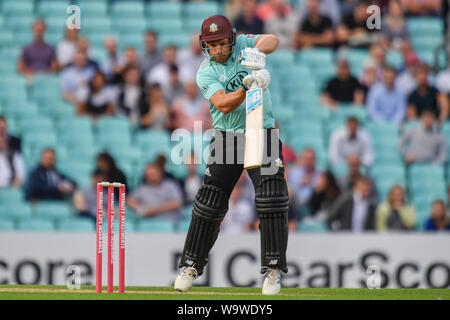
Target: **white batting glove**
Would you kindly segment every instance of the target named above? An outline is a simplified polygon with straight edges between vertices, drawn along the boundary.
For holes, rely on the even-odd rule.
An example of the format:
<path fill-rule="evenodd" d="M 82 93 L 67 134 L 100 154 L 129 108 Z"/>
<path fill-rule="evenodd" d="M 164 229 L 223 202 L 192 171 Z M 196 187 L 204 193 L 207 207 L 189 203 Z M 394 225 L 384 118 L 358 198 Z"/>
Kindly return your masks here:
<path fill-rule="evenodd" d="M 243 79 L 243 83 L 247 88 L 251 88 L 254 83 L 257 87 L 262 89 L 263 91 L 267 89 L 270 83 L 270 73 L 266 70 L 268 69 L 260 69 L 262 70 L 257 70 L 248 75 Z"/>
<path fill-rule="evenodd" d="M 265 54 L 261 52 L 256 48 L 244 48 L 246 49 L 241 50 L 239 58 L 239 63 L 252 70 L 257 70 L 264 69 L 265 67 Z"/>

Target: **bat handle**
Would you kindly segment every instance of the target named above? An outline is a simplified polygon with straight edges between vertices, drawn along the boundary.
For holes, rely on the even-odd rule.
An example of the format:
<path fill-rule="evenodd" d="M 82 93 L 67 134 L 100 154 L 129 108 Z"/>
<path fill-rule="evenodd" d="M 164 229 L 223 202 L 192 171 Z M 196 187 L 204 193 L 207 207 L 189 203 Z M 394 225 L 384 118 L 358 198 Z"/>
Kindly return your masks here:
<path fill-rule="evenodd" d="M 255 89 L 257 88 L 257 84 L 256 79 L 252 84 L 251 89 Z M 256 74 L 256 70 L 252 70 L 252 74 L 255 78 Z"/>

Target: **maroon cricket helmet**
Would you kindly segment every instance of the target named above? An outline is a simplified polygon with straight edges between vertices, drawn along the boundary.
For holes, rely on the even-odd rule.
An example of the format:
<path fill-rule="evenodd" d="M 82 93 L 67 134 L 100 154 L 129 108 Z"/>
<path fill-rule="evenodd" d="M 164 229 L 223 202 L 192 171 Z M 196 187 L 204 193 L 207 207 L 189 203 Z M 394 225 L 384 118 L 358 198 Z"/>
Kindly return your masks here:
<path fill-rule="evenodd" d="M 201 29 L 201 33 L 199 37 L 200 45 L 203 51 L 207 54 L 206 42 L 218 40 L 228 38 L 230 39 L 230 45 L 234 47 L 236 40 L 236 32 L 230 20 L 226 17 L 222 15 L 214 15 L 205 19 L 202 24 Z"/>

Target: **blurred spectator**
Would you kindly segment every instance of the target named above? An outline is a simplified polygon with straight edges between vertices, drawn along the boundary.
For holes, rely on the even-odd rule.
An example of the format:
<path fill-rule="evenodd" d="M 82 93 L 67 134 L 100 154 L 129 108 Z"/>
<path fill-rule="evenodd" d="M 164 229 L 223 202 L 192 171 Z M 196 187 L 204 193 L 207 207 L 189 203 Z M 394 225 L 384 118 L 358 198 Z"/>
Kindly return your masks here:
<path fill-rule="evenodd" d="M 357 180 L 352 192 L 342 194 L 336 201 L 330 210 L 329 216 L 327 220 L 331 231 L 350 231 L 354 232 L 369 231 L 375 230 L 375 213 L 376 207 L 369 202 L 370 186 L 370 182 L 367 178 L 361 177 Z"/>
<path fill-rule="evenodd" d="M 431 210 L 431 215 L 425 222 L 425 231 L 450 231 L 450 220 L 446 212 L 444 202 L 441 200 L 435 200 L 432 205 Z"/>
<path fill-rule="evenodd" d="M 235 21 L 243 9 L 244 0 L 228 0 L 224 2 L 224 8 L 225 16 L 227 16 L 230 20 L 234 22 L 233 25 L 235 25 Z"/>
<path fill-rule="evenodd" d="M 106 77 L 102 72 L 98 71 L 93 77 L 87 85 L 80 86 L 75 94 L 77 102 L 77 110 L 80 115 L 86 114 L 94 118 L 101 116 L 114 114 L 114 95 L 111 89 L 106 84 Z"/>
<path fill-rule="evenodd" d="M 302 21 L 299 29 L 296 35 L 296 48 L 306 48 L 318 46 L 332 46 L 335 38 L 331 19 L 319 13 L 319 0 L 308 0 L 307 3 L 308 14 Z"/>
<path fill-rule="evenodd" d="M 192 204 L 199 189 L 202 183 L 202 177 L 198 174 L 197 169 L 198 164 L 196 164 L 196 157 L 194 153 L 191 153 L 188 159 L 185 163 L 187 170 L 187 175 L 183 182 L 185 183 L 183 189 L 185 196 L 185 204 Z"/>
<path fill-rule="evenodd" d="M 331 19 L 334 29 L 338 25 L 341 20 L 342 13 L 341 10 L 341 0 L 320 0 L 319 7 L 319 13 L 322 15 L 327 17 Z M 305 19 L 307 12 L 308 1 L 304 0 L 298 2 L 300 3 L 297 8 L 297 11 L 301 21 Z"/>
<path fill-rule="evenodd" d="M 364 62 L 362 72 L 359 79 L 360 87 L 362 91 L 365 98 L 366 98 L 368 92 L 377 81 L 377 70 L 376 65 L 373 60 L 368 60 Z"/>
<path fill-rule="evenodd" d="M 400 91 L 406 96 L 407 96 L 417 87 L 416 76 L 418 70 L 420 66 L 420 62 L 415 54 L 405 54 L 405 62 L 404 69 L 399 72 L 396 78 L 395 83 L 395 87 Z M 404 47 L 409 46 L 405 42 Z"/>
<path fill-rule="evenodd" d="M 276 5 L 275 9 L 275 14 L 269 19 L 265 21 L 264 26 L 264 33 L 272 34 L 276 35 L 279 39 L 279 44 L 278 48 L 283 49 L 288 49 L 295 48 L 295 36 L 299 23 L 299 19 L 296 13 L 286 10 L 286 8 L 281 1 Z"/>
<path fill-rule="evenodd" d="M 199 33 L 194 33 L 191 38 L 190 46 L 186 49 L 180 51 L 177 58 L 179 62 L 178 66 L 179 68 L 179 76 L 182 82 L 190 81 L 196 78 L 197 72 L 200 66 L 205 59 L 205 56 L 202 51 L 200 46 L 199 37 Z"/>
<path fill-rule="evenodd" d="M 387 201 L 384 202 L 379 205 L 376 211 L 376 227 L 377 231 L 401 231 L 414 230 L 416 214 L 413 206 L 406 203 L 405 192 L 402 186 L 398 185 L 394 185 L 390 190 Z"/>
<path fill-rule="evenodd" d="M 9 150 L 12 150 L 20 152 L 21 150 L 21 139 L 12 135 L 8 132 L 8 126 L 7 121 L 5 117 L 0 115 L 0 137 L 4 137 L 6 139 L 6 143 Z"/>
<path fill-rule="evenodd" d="M 344 16 L 336 31 L 336 40 L 339 45 L 346 45 L 351 47 L 364 48 L 368 48 L 372 43 L 376 43 L 379 37 L 376 29 L 370 30 L 367 27 L 367 21 L 370 15 L 367 11 L 368 6 L 370 5 L 370 1 L 359 1 L 353 11 Z"/>
<path fill-rule="evenodd" d="M 383 82 L 375 84 L 369 91 L 367 99 L 367 107 L 371 120 L 375 122 L 391 122 L 399 125 L 404 119 L 406 111 L 406 97 L 400 90 L 395 87 L 395 82 L 396 72 L 394 68 L 388 67 L 385 70 L 383 77 Z"/>
<path fill-rule="evenodd" d="M 143 128 L 149 128 L 157 130 L 165 130 L 171 127 L 171 117 L 169 107 L 164 100 L 163 94 L 160 85 L 156 83 L 157 84 L 150 85 L 149 94 L 150 112 L 146 113 L 143 117 L 141 123 Z"/>
<path fill-rule="evenodd" d="M 282 153 L 284 162 L 286 166 L 288 166 L 294 163 L 296 163 L 295 162 L 297 158 L 295 151 L 289 146 L 287 142 L 284 142 L 282 148 Z"/>
<path fill-rule="evenodd" d="M 106 77 L 108 82 L 114 82 L 116 74 L 119 74 L 122 70 L 121 66 L 124 64 L 124 57 L 120 56 L 117 50 L 117 42 L 115 38 L 111 36 L 107 36 L 104 41 L 104 49 L 108 57 L 101 63 L 100 69 L 104 73 Z"/>
<path fill-rule="evenodd" d="M 310 210 L 310 214 L 319 220 L 325 220 L 329 215 L 329 211 L 332 206 L 341 194 L 341 191 L 335 177 L 332 172 L 327 170 L 319 175 L 311 197 L 307 203 Z"/>
<path fill-rule="evenodd" d="M 124 51 L 123 56 L 121 60 L 121 64 L 115 67 L 114 83 L 119 84 L 123 83 L 124 81 L 124 77 L 123 79 L 124 74 L 123 72 L 129 68 L 133 67 L 138 68 L 139 68 L 139 57 L 138 57 L 136 49 L 133 47 L 127 47 Z"/>
<path fill-rule="evenodd" d="M 419 163 L 432 163 L 437 165 L 441 165 L 445 163 L 447 159 L 447 143 L 445 137 L 436 131 L 433 127 L 435 119 L 434 113 L 431 111 L 426 109 L 422 111 L 421 120 L 421 125 L 416 126 L 402 135 L 398 145 L 398 149 L 403 156 L 406 164 Z"/>
<path fill-rule="evenodd" d="M 369 55 L 368 59 L 364 62 L 364 66 L 373 65 L 376 71 L 376 81 L 380 81 L 383 79 L 384 71 L 385 68 L 387 64 L 386 63 L 386 53 L 382 46 L 378 44 L 372 44 L 369 49 Z M 362 71 L 364 72 L 364 68 Z"/>
<path fill-rule="evenodd" d="M 5 135 L 0 135 L 0 188 L 11 187 L 16 188 L 20 188 L 23 184 L 25 180 L 26 172 L 25 163 L 23 158 L 19 152 L 15 149 L 9 148 L 7 138 Z"/>
<path fill-rule="evenodd" d="M 264 23 L 256 14 L 256 9 L 258 4 L 258 0 L 243 0 L 242 11 L 234 22 L 234 25 L 238 33 L 247 34 L 262 34 L 264 27 Z"/>
<path fill-rule="evenodd" d="M 163 57 L 164 61 L 153 67 L 150 71 L 146 76 L 146 81 L 150 84 L 158 83 L 161 86 L 167 86 L 170 80 L 170 67 L 173 65 L 177 65 L 177 49 L 174 45 L 170 45 L 164 48 Z"/>
<path fill-rule="evenodd" d="M 37 72 L 48 72 L 52 73 L 57 71 L 58 68 L 56 58 L 56 53 L 54 47 L 46 43 L 44 39 L 44 34 L 46 30 L 46 26 L 44 20 L 39 19 L 34 22 L 32 27 L 33 35 L 33 42 L 23 48 L 21 55 L 18 61 L 17 68 L 18 72 L 27 77 L 32 77 Z"/>
<path fill-rule="evenodd" d="M 344 16 L 352 12 L 354 12 L 353 11 L 359 2 L 359 0 L 340 0 L 340 11 L 342 16 Z"/>
<path fill-rule="evenodd" d="M 102 172 L 105 176 L 106 182 L 118 182 L 127 186 L 126 178 L 123 172 L 118 168 L 114 159 L 108 152 L 103 152 L 98 154 L 96 158 L 96 170 Z"/>
<path fill-rule="evenodd" d="M 331 134 L 329 146 L 329 160 L 332 165 L 338 165 L 347 162 L 350 155 L 357 155 L 364 166 L 372 166 L 374 159 L 374 152 L 370 135 L 363 129 L 359 127 L 359 120 L 355 117 L 348 117 L 346 126 L 337 129 Z"/>
<path fill-rule="evenodd" d="M 416 73 L 417 88 L 409 95 L 408 100 L 408 105 L 407 114 L 408 120 L 414 120 L 421 116 L 423 110 L 428 110 L 432 111 L 436 117 L 442 116 L 440 118 L 441 122 L 447 121 L 448 113 L 448 109 L 440 113 L 438 105 L 438 101 L 440 97 L 438 92 L 434 86 L 430 85 L 428 78 L 428 67 L 425 65 L 421 65 L 418 69 Z"/>
<path fill-rule="evenodd" d="M 186 129 L 190 131 L 194 131 L 194 121 L 200 121 L 202 130 L 206 130 L 212 127 L 212 120 L 210 112 L 209 103 L 202 97 L 198 93 L 198 89 L 195 81 L 190 82 L 186 82 L 184 86 L 185 90 L 184 95 L 176 99 L 173 104 L 172 109 L 174 114 L 173 127 L 177 129 L 180 128 Z"/>
<path fill-rule="evenodd" d="M 76 184 L 55 168 L 56 159 L 56 155 L 54 150 L 50 148 L 47 148 L 42 151 L 40 162 L 37 167 L 30 172 L 27 182 L 26 198 L 30 201 L 47 200 L 64 200 L 66 196 L 72 195 L 76 187 Z"/>
<path fill-rule="evenodd" d="M 149 112 L 149 106 L 148 95 L 140 75 L 139 69 L 136 67 L 130 67 L 124 71 L 124 83 L 119 85 L 117 89 L 117 96 L 116 115 L 125 115 L 130 119 L 130 123 L 134 126 L 142 126 L 142 120 Z"/>
<path fill-rule="evenodd" d="M 67 100 L 73 103 L 77 104 L 76 93 L 81 86 L 88 84 L 93 77 L 97 71 L 93 67 L 88 65 L 87 57 L 85 53 L 81 51 L 77 51 L 74 57 L 73 65 L 69 66 L 60 73 L 60 83 L 63 97 Z"/>
<path fill-rule="evenodd" d="M 144 39 L 145 46 L 145 50 L 139 59 L 140 65 L 140 70 L 143 75 L 149 74 L 153 67 L 163 62 L 163 56 L 161 51 L 158 46 L 158 34 L 155 32 L 150 30 L 145 33 L 145 41 Z"/>
<path fill-rule="evenodd" d="M 402 5 L 399 0 L 389 0 L 389 9 L 388 14 L 383 17 L 381 28 L 382 35 L 381 42 L 386 49 L 392 48 L 393 49 L 398 50 L 402 47 L 402 42 L 408 39 L 409 37 L 406 20 L 404 16 L 403 9 Z"/>
<path fill-rule="evenodd" d="M 128 204 L 137 214 L 141 218 L 155 217 L 176 221 L 182 218 L 181 208 L 183 203 L 183 197 L 181 189 L 175 182 L 170 179 L 164 178 L 163 171 L 161 167 L 155 164 L 150 164 L 146 166 L 144 181 L 128 198 Z"/>
<path fill-rule="evenodd" d="M 352 190 L 357 181 L 360 177 L 364 176 L 370 181 L 371 189 L 369 197 L 369 202 L 375 205 L 378 204 L 379 197 L 375 183 L 373 179 L 368 175 L 364 175 L 364 169 L 361 165 L 361 159 L 356 155 L 350 155 L 347 162 L 348 164 L 348 172 L 345 176 L 340 177 L 338 181 L 342 191 L 345 192 Z"/>
<path fill-rule="evenodd" d="M 96 222 L 97 198 L 96 193 L 98 183 L 105 182 L 107 179 L 106 175 L 98 169 L 92 173 L 91 179 L 92 183 L 90 187 L 83 188 L 81 189 L 77 189 L 74 193 L 73 199 L 73 203 L 75 208 L 78 212 L 78 216 L 92 219 Z M 105 210 L 106 208 L 107 201 L 103 201 Z M 107 198 L 107 192 L 103 195 Z"/>
<path fill-rule="evenodd" d="M 444 120 L 445 114 L 447 114 L 447 120 L 450 116 L 450 66 L 446 69 L 441 71 L 436 75 L 435 84 L 436 87 L 439 92 L 439 100 L 441 111 L 441 121 Z"/>
<path fill-rule="evenodd" d="M 169 83 L 162 87 L 164 98 L 168 105 L 171 106 L 173 103 L 173 101 L 184 94 L 184 86 L 180 79 L 179 70 L 179 69 L 176 65 L 172 65 L 170 66 L 169 77 Z"/>
<path fill-rule="evenodd" d="M 283 0 L 266 0 L 258 5 L 256 11 L 257 16 L 265 23 L 267 20 L 275 16 L 276 15 L 277 7 L 281 5 L 281 6 L 285 7 L 284 8 L 285 13 L 288 14 L 292 12 L 292 9 L 290 5 L 284 2 L 286 1 Z"/>
<path fill-rule="evenodd" d="M 321 173 L 320 171 L 316 169 L 316 155 L 314 150 L 310 148 L 306 148 L 302 153 L 298 160 L 297 164 L 290 169 L 288 177 L 288 183 L 295 193 L 298 207 L 303 207 L 308 202 L 312 195 Z"/>
<path fill-rule="evenodd" d="M 86 38 L 79 38 L 77 42 L 77 50 L 84 52 L 86 56 L 88 61 L 88 65 L 96 69 L 97 70 L 99 69 L 99 65 L 92 57 L 92 53 L 90 49 L 90 44 L 88 39 Z"/>
<path fill-rule="evenodd" d="M 405 9 L 407 16 L 423 16 L 438 15 L 440 8 L 441 4 L 441 0 L 401 0 L 402 5 Z"/>
<path fill-rule="evenodd" d="M 221 225 L 221 232 L 223 233 L 236 234 L 243 233 L 250 230 L 254 221 L 255 215 L 254 217 L 253 203 L 249 201 L 249 200 L 242 196 L 242 186 L 244 182 L 241 178 L 236 184 L 230 196 L 228 210 L 223 221 Z"/>
<path fill-rule="evenodd" d="M 64 68 L 69 64 L 73 62 L 74 56 L 77 50 L 77 45 L 79 38 L 79 30 L 75 28 L 71 29 L 67 28 L 65 30 L 65 38 L 58 44 L 57 49 L 57 60 L 60 70 Z"/>
<path fill-rule="evenodd" d="M 357 79 L 351 75 L 349 62 L 345 59 L 337 59 L 337 76 L 328 81 L 327 85 L 322 94 L 321 99 L 322 103 L 333 108 L 337 107 L 341 103 L 352 103 L 358 105 L 364 104 L 364 93 Z"/>

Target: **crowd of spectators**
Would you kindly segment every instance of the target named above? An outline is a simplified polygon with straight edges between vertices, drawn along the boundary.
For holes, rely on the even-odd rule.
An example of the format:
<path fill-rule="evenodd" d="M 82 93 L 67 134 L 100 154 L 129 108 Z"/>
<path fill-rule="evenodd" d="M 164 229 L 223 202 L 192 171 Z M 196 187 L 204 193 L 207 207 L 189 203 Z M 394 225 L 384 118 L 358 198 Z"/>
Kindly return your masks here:
<path fill-rule="evenodd" d="M 301 50 L 316 47 L 328 47 L 334 50 L 350 47 L 368 49 L 370 54 L 358 76 L 352 76 L 349 62 L 344 56 L 336 59 L 336 74 L 326 82 L 321 95 L 321 103 L 332 111 L 347 103 L 366 108 L 371 122 L 401 125 L 420 119 L 420 124 L 402 135 L 397 148 L 406 164 L 421 163 L 444 164 L 447 160 L 447 143 L 437 128 L 449 118 L 450 72 L 445 70 L 436 75 L 436 81 L 431 81 L 430 68 L 417 57 L 409 41 L 406 16 L 439 15 L 440 1 L 378 1 L 383 13 L 381 30 L 369 30 L 366 25 L 368 7 L 373 1 L 304 0 L 296 9 L 287 2 L 280 0 L 240 0 L 225 3 L 226 14 L 232 18 L 239 33 L 274 33 L 280 38 L 280 49 Z M 143 36 L 144 52 L 128 46 L 121 52 L 113 35 L 104 39 L 105 61 L 94 61 L 88 40 L 82 37 L 76 29 L 66 30 L 64 39 L 55 48 L 45 42 L 46 21 L 39 19 L 32 25 L 33 42 L 23 48 L 16 70 L 31 82 L 36 73 L 55 73 L 59 75 L 62 97 L 72 104 L 77 114 L 89 117 L 94 121 L 102 116 L 117 115 L 128 117 L 132 125 L 144 130 L 174 130 L 180 128 L 192 131 L 194 121 L 202 121 L 203 131 L 213 126 L 208 104 L 200 94 L 195 82 L 196 72 L 204 58 L 198 42 L 198 34 L 194 34 L 188 48 L 180 51 L 174 44 L 160 49 L 157 32 L 150 30 Z M 310 147 L 295 155 L 286 170 L 291 201 L 290 228 L 294 228 L 299 217 L 306 211 L 311 218 L 325 222 L 331 230 L 348 230 L 356 232 L 368 230 L 411 230 L 415 228 L 415 208 L 408 200 L 402 185 L 393 186 L 384 202 L 378 193 L 376 184 L 367 171 L 375 161 L 371 134 L 361 127 L 357 117 L 349 117 L 343 126 L 330 133 L 328 156 L 330 165 L 348 166 L 348 174 L 338 178 L 331 171 L 318 169 L 315 151 Z M 48 148 L 43 151 L 38 166 L 27 171 L 20 151 L 20 139 L 9 135 L 5 118 L 0 116 L 0 187 L 21 187 L 25 182 L 28 201 L 59 200 L 72 196 L 74 206 L 81 216 L 95 218 L 95 184 L 103 180 L 126 183 L 126 178 L 109 153 L 99 153 L 90 188 L 81 188 L 55 168 L 56 150 Z M 191 203 L 201 181 L 194 164 L 187 164 L 188 175 L 184 181 L 178 181 L 165 172 L 163 158 L 147 165 L 140 185 L 129 193 L 128 204 L 141 218 L 160 217 L 175 221 L 181 218 L 183 206 Z M 247 175 L 243 175 L 231 196 L 229 213 L 222 226 L 225 232 L 239 232 L 256 229 L 257 216 L 252 204 L 253 198 Z M 441 200 L 433 203 L 425 230 L 450 229 L 445 203 Z M 385 53 L 391 47 L 403 54 L 404 64 L 399 70 L 388 65 Z"/>

